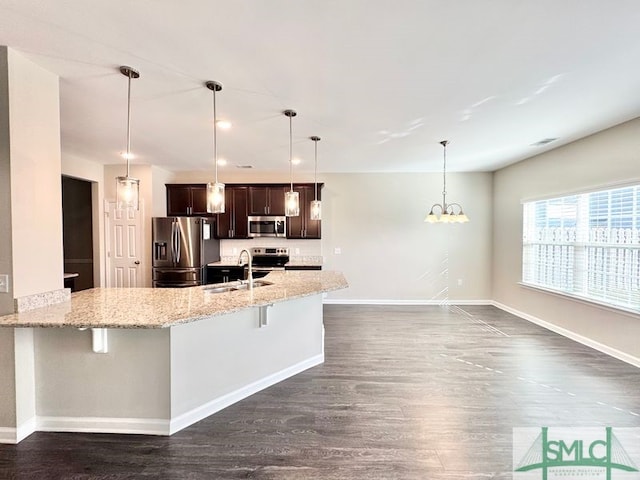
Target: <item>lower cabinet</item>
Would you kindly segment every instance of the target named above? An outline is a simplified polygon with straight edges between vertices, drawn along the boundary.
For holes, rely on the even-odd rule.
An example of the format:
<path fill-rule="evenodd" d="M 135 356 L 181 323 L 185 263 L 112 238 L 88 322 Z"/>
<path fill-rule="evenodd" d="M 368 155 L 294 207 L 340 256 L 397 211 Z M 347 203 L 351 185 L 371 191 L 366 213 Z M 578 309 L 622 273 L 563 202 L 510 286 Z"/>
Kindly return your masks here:
<path fill-rule="evenodd" d="M 207 284 L 224 283 L 241 280 L 244 280 L 245 276 L 245 266 L 207 266 L 206 281 Z"/>

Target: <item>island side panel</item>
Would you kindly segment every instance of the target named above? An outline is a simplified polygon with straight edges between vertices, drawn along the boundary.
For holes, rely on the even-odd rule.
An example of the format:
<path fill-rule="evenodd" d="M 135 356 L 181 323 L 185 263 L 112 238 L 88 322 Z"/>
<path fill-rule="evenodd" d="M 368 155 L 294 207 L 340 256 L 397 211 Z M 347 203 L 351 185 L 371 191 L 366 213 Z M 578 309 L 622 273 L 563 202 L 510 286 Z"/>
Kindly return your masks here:
<path fill-rule="evenodd" d="M 92 348 L 92 333 L 90 329 L 82 331 L 71 328 L 35 329 L 35 357 L 36 371 L 38 430 L 69 431 L 81 431 L 168 434 L 168 421 L 170 413 L 170 362 L 169 339 L 170 333 L 168 329 L 108 329 L 108 353 L 93 353 Z"/>
<path fill-rule="evenodd" d="M 253 308 L 171 328 L 171 361 L 172 433 L 258 391 L 301 371 L 323 362 L 322 295 L 314 295 L 285 302 L 276 303 L 268 309 L 268 326 L 259 327 L 259 308 Z"/>

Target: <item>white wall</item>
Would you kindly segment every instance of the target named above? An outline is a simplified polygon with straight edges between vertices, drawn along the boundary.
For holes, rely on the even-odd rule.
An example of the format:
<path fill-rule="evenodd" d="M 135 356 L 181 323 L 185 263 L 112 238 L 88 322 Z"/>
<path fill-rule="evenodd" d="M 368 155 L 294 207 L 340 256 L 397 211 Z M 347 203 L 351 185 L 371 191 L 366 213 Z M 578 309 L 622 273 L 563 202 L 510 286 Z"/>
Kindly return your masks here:
<path fill-rule="evenodd" d="M 152 200 L 153 204 L 151 210 L 151 217 L 162 217 L 166 216 L 166 189 L 165 184 L 170 183 L 174 175 L 173 173 L 156 166 L 151 166 L 152 176 Z"/>
<path fill-rule="evenodd" d="M 9 69 L 9 105 L 10 123 L 12 236 L 13 240 L 13 282 L 15 298 L 63 288 L 63 260 L 61 194 L 60 120 L 58 77 L 18 54 L 13 49 L 8 49 Z"/>
<path fill-rule="evenodd" d="M 9 102 L 8 67 L 8 51 L 6 47 L 0 47 L 0 246 L 0 273 L 9 275 L 13 279 L 13 266 L 11 200 L 11 180 L 10 133 Z M 13 291 L 13 282 L 9 282 L 9 293 L 0 293 L 0 314 L 14 313 Z"/>
<path fill-rule="evenodd" d="M 0 243 L 0 273 L 10 274 L 10 294 L 0 294 L 0 313 L 12 313 L 15 298 L 63 289 L 63 257 L 62 234 L 60 138 L 58 77 L 43 69 L 7 47 L 0 47 Z M 20 430 L 35 417 L 35 393 L 33 351 L 33 333 L 31 329 L 3 329 L 0 333 L 0 384 L 0 437 L 15 438 Z"/>
<path fill-rule="evenodd" d="M 554 325 L 640 359 L 640 318 L 629 315 L 530 289 L 517 285 L 521 279 L 522 231 L 522 213 L 521 200 L 550 195 L 560 195 L 632 180 L 640 180 L 640 118 L 631 121 L 497 171 L 494 176 L 493 279 L 493 298 L 506 306 L 548 322 Z"/>
<path fill-rule="evenodd" d="M 423 221 L 431 205 L 442 200 L 442 174 L 324 174 L 322 248 L 325 256 L 326 268 L 343 272 L 349 283 L 349 289 L 329 293 L 329 299 L 350 300 L 408 302 L 434 302 L 448 300 L 490 300 L 491 258 L 491 207 L 492 177 L 489 173 L 448 174 L 448 201 L 461 203 L 470 219 L 467 224 L 428 224 Z M 337 247 L 342 251 L 339 255 L 334 252 Z"/>
<path fill-rule="evenodd" d="M 109 329 L 109 354 L 94 354 L 91 349 L 91 330 L 80 331 L 72 328 L 45 328 L 35 330 L 36 361 L 37 409 L 38 417 L 91 417 L 168 418 L 170 413 L 170 366 L 169 361 L 170 329 Z M 122 390 L 115 390 L 113 385 L 123 385 Z"/>

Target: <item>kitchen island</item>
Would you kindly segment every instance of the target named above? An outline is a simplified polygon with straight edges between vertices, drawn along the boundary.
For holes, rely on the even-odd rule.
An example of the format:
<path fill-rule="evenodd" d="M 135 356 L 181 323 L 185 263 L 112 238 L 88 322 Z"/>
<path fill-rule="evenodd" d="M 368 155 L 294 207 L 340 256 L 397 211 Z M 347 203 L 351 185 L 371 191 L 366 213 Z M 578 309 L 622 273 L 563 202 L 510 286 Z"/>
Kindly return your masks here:
<path fill-rule="evenodd" d="M 0 317 L 0 326 L 33 332 L 33 376 L 36 417 L 17 427 L 14 441 L 19 441 L 34 430 L 133 433 L 170 435 L 256 392 L 324 361 L 322 313 L 322 293 L 348 287 L 341 273 L 329 271 L 272 272 L 262 279 L 271 284 L 250 289 L 216 293 L 208 286 L 174 289 L 92 289 L 72 294 L 70 301 L 51 306 Z"/>

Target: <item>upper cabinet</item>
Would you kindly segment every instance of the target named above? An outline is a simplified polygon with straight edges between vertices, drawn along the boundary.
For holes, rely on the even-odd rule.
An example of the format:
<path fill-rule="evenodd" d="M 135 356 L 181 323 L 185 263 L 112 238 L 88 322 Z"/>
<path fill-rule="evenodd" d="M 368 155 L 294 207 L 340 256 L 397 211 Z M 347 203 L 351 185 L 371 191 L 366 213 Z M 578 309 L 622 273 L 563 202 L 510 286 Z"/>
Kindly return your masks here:
<path fill-rule="evenodd" d="M 216 238 L 223 239 L 248 239 L 248 216 L 262 216 L 267 215 L 284 216 L 285 212 L 284 203 L 285 192 L 289 190 L 289 184 L 250 185 L 244 184 L 227 184 L 225 190 L 225 213 L 219 214 L 209 214 L 206 210 L 206 184 L 166 184 L 167 196 L 167 216 L 216 216 Z M 299 193 L 300 215 L 295 217 L 287 217 L 287 238 L 294 239 L 321 239 L 321 221 L 310 219 L 310 203 L 315 197 L 314 183 L 294 184 L 294 190 Z M 318 199 L 321 200 L 321 190 L 323 186 L 321 182 L 318 186 Z"/>
<path fill-rule="evenodd" d="M 167 206 L 167 216 L 212 216 L 207 211 L 207 189 L 206 184 L 166 184 Z"/>
<path fill-rule="evenodd" d="M 305 184 L 303 185 L 294 185 L 294 191 L 298 192 L 299 196 L 300 215 L 293 217 L 287 217 L 287 238 L 294 239 L 321 239 L 321 220 L 311 220 L 310 216 L 311 212 L 310 206 L 310 202 L 315 199 L 315 188 L 313 184 Z M 321 189 L 324 184 L 318 184 L 318 200 L 321 200 Z"/>
<path fill-rule="evenodd" d="M 274 215 L 283 216 L 285 212 L 284 196 L 287 189 L 284 185 L 253 185 L 249 187 L 249 215 Z"/>

